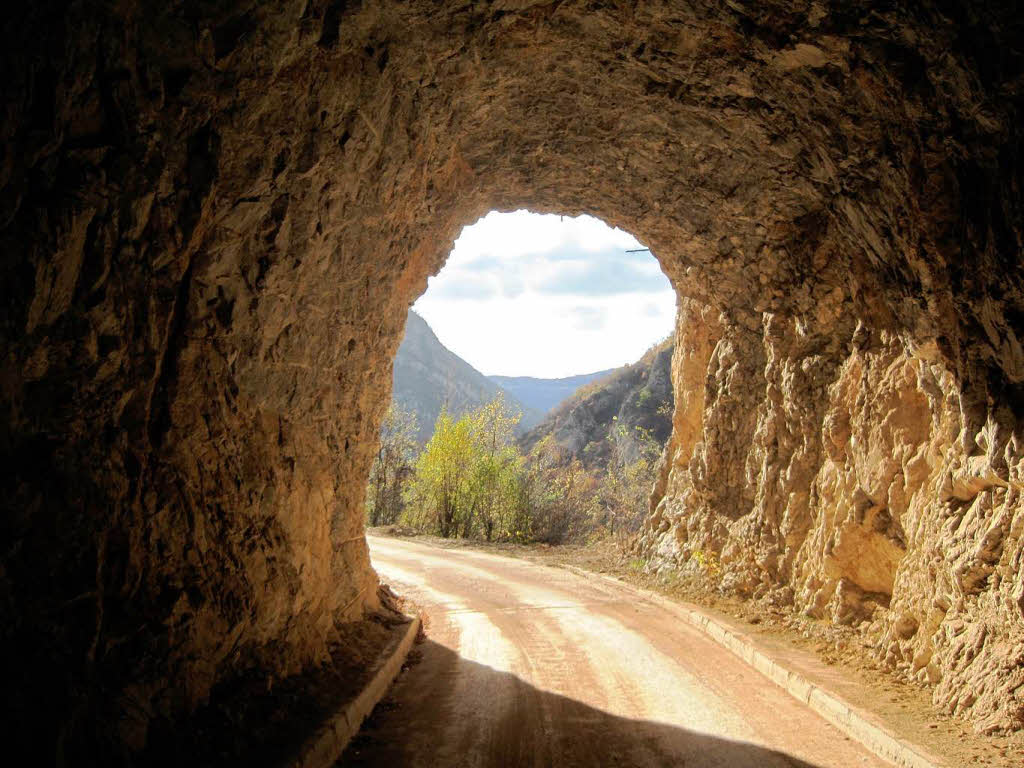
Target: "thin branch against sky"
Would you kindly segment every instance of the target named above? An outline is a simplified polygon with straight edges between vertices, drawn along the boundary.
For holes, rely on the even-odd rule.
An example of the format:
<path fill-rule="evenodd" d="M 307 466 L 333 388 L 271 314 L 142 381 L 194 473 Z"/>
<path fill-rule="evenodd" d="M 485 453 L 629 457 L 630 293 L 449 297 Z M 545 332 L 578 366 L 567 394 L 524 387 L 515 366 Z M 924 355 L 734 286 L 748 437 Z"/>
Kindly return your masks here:
<path fill-rule="evenodd" d="M 675 294 L 655 258 L 633 236 L 590 216 L 566 217 L 519 211 L 512 213 L 492 212 L 462 231 L 443 270 L 429 282 L 428 290 L 414 306 L 447 347 L 486 374 L 562 377 L 620 366 L 637 360 L 650 345 L 671 333 L 675 314 Z"/>

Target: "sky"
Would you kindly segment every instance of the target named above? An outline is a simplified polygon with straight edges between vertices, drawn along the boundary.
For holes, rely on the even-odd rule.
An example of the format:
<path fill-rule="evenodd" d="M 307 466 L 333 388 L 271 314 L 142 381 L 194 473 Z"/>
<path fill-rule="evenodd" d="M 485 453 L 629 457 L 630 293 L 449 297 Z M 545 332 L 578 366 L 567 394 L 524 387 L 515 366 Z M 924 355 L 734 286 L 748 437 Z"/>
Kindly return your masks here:
<path fill-rule="evenodd" d="M 427 322 L 444 345 L 485 374 L 555 378 L 613 368 L 635 361 L 652 345 L 672 332 L 675 314 L 675 294 L 651 252 L 626 253 L 627 249 L 644 248 L 633 236 L 590 216 L 564 217 L 521 211 L 510 213 L 491 212 L 462 231 L 442 271 L 430 279 L 427 290 L 413 307 Z"/>

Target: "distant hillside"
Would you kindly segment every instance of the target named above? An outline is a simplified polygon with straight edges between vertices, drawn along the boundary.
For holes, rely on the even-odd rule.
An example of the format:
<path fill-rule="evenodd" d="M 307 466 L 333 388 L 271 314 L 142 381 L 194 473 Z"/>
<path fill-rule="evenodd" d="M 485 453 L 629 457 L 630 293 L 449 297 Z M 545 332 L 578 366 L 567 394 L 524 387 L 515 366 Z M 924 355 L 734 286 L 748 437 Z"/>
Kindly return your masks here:
<path fill-rule="evenodd" d="M 542 413 L 546 413 L 570 396 L 578 389 L 594 380 L 602 378 L 617 369 L 608 370 L 556 379 L 546 379 L 530 377 L 492 376 L 487 377 L 527 406 Z"/>
<path fill-rule="evenodd" d="M 671 338 L 652 348 L 636 363 L 615 370 L 606 376 L 586 385 L 548 414 L 540 424 L 520 438 L 520 446 L 527 451 L 549 434 L 565 448 L 568 455 L 579 458 L 589 467 L 605 465 L 611 453 L 610 435 L 617 431 L 615 438 L 623 455 L 632 460 L 637 452 L 632 436 L 638 426 L 649 431 L 658 444 L 663 446 L 671 432 L 673 393 L 671 381 L 671 361 L 673 344 Z"/>
<path fill-rule="evenodd" d="M 408 315 L 404 337 L 395 359 L 393 373 L 393 400 L 417 415 L 420 442 L 426 442 L 431 436 L 437 417 L 446 402 L 450 413 L 460 415 L 492 400 L 503 389 L 445 347 L 422 318 L 411 310 Z M 541 420 L 542 414 L 525 405 L 514 396 L 506 393 L 506 400 L 512 408 L 521 411 L 520 432 L 530 429 Z"/>

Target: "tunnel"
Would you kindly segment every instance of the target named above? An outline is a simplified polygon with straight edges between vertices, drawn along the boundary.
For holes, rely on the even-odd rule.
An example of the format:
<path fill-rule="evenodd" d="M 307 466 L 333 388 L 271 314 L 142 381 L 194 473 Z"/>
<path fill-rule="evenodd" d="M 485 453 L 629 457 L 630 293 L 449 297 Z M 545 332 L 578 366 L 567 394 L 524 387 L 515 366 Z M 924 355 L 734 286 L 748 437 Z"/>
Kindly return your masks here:
<path fill-rule="evenodd" d="M 138 764 L 157 730 L 171 733 L 219 687 L 242 677 L 286 678 L 320 663 L 343 626 L 378 606 L 363 530 L 362 499 L 408 309 L 441 267 L 460 228 L 492 210 L 594 215 L 650 244 L 678 295 L 672 432 L 636 551 L 671 569 L 697 549 L 717 552 L 728 589 L 845 625 L 867 622 L 884 664 L 908 664 L 941 709 L 986 730 L 1024 727 L 1024 302 L 1021 97 L 1024 90 L 1024 18 L 1015 2 L 789 0 L 404 2 L 327 0 L 26 3 L 5 13 L 3 155 L 0 173 L 3 519 L 0 567 L 5 722 L 49 764 Z"/>

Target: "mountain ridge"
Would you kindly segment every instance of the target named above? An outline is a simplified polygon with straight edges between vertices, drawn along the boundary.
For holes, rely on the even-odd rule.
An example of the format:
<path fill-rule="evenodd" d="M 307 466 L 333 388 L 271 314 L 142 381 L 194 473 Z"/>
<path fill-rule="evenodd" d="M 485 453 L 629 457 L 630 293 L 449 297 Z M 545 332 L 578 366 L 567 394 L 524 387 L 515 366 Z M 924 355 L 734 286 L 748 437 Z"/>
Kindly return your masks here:
<path fill-rule="evenodd" d="M 606 466 L 612 453 L 611 442 L 615 442 L 618 454 L 629 460 L 635 459 L 641 450 L 639 429 L 660 447 L 664 445 L 671 431 L 674 400 L 671 378 L 671 360 L 674 347 L 671 338 L 654 345 L 636 362 L 613 370 L 605 376 L 588 382 L 546 414 L 543 420 L 519 438 L 520 447 L 526 452 L 549 435 L 566 451 L 566 458 L 578 458 L 588 467 Z"/>
<path fill-rule="evenodd" d="M 394 362 L 392 400 L 417 416 L 417 441 L 423 445 L 432 435 L 436 420 L 444 406 L 456 417 L 473 410 L 503 394 L 510 408 L 522 414 L 516 433 L 520 443 L 526 450 L 549 433 L 573 455 L 603 463 L 614 426 L 641 427 L 662 444 L 670 428 L 670 414 L 653 410 L 671 402 L 670 360 L 672 347 L 668 341 L 653 346 L 636 362 L 611 369 L 551 379 L 529 376 L 486 376 L 445 346 L 419 314 L 409 309 L 405 333 Z M 629 454 L 632 446 L 623 444 Z"/>
<path fill-rule="evenodd" d="M 593 381 L 604 377 L 614 372 L 616 367 L 596 372 L 557 378 L 546 378 L 527 376 L 492 375 L 487 378 L 501 387 L 526 405 L 545 414 L 569 397 L 581 387 Z"/>
<path fill-rule="evenodd" d="M 425 320 L 413 310 L 409 309 L 404 336 L 394 361 L 393 374 L 392 400 L 417 415 L 417 439 L 424 444 L 432 434 L 437 417 L 445 405 L 454 415 L 461 415 L 491 401 L 499 394 L 503 394 L 510 407 L 522 414 L 519 426 L 520 434 L 538 424 L 543 415 L 517 399 L 446 347 L 438 338 Z"/>

